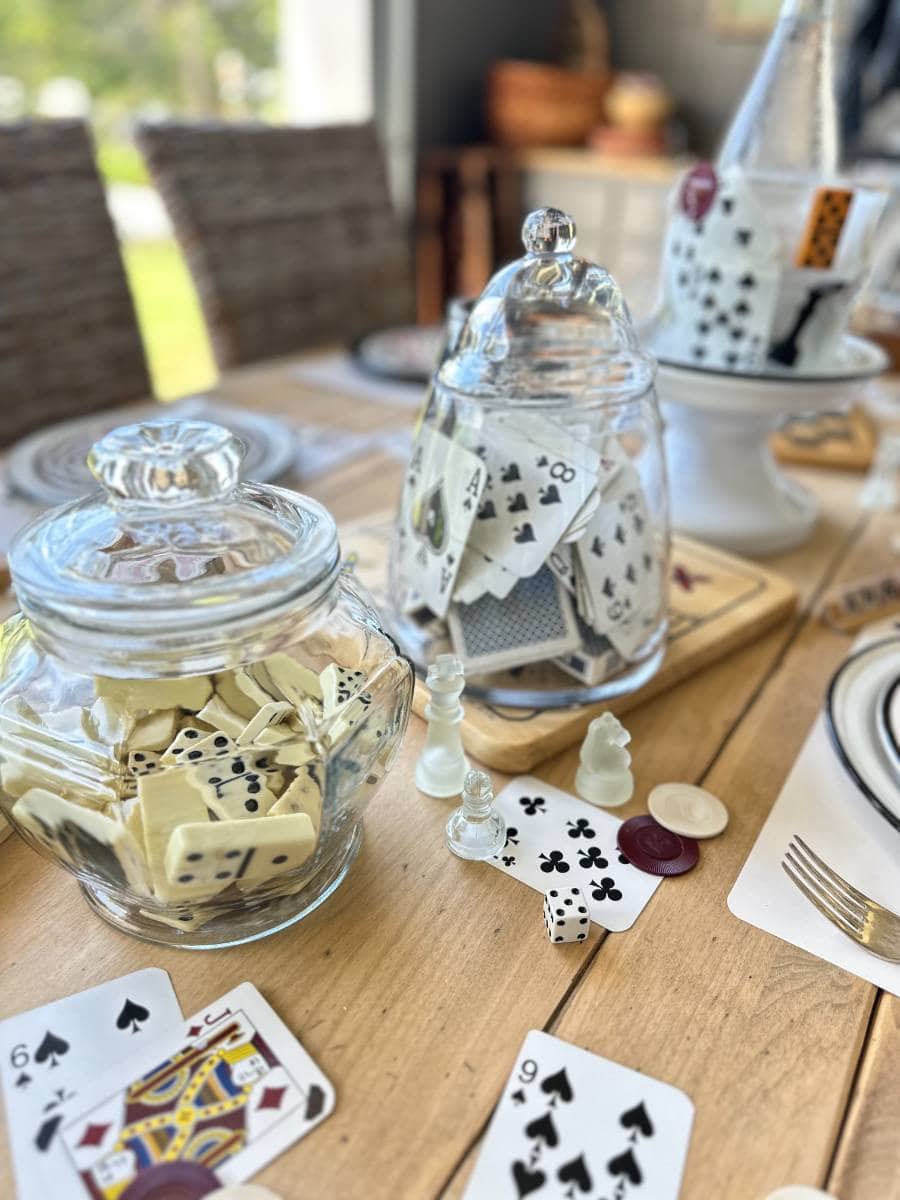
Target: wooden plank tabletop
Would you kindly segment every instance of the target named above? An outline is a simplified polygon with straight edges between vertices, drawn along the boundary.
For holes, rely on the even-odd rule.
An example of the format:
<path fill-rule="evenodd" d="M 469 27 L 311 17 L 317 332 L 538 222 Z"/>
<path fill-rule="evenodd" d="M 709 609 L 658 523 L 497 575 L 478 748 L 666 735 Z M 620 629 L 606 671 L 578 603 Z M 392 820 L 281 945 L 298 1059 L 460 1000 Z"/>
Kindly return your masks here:
<path fill-rule="evenodd" d="M 799 616 L 629 714 L 637 791 L 623 817 L 642 811 L 649 787 L 668 779 L 702 782 L 723 798 L 732 815 L 727 833 L 706 846 L 696 871 L 661 886 L 632 930 L 561 948 L 547 943 L 536 894 L 494 870 L 452 858 L 441 840 L 449 804 L 419 795 L 411 781 L 425 726 L 413 717 L 400 759 L 367 812 L 364 846 L 344 885 L 328 903 L 294 928 L 259 943 L 223 952 L 187 953 L 145 945 L 107 927 L 80 902 L 75 882 L 13 838 L 0 847 L 5 903 L 0 914 L 0 1018 L 147 965 L 169 970 L 185 1014 L 246 979 L 256 984 L 336 1085 L 335 1115 L 256 1177 L 287 1200 L 449 1200 L 462 1194 L 482 1134 L 525 1032 L 538 1027 L 684 1089 L 697 1107 L 682 1196 L 686 1200 L 759 1200 L 780 1184 L 803 1183 L 829 1188 L 841 1200 L 900 1200 L 900 1000 L 733 918 L 725 899 L 820 707 L 826 682 L 851 642 L 809 615 L 825 586 L 884 568 L 900 523 L 895 515 L 864 515 L 855 505 L 861 477 L 846 472 L 793 470 L 820 499 L 823 516 L 810 543 L 769 563 L 796 584 L 802 598 Z M 316 392 L 292 378 L 288 363 L 235 371 L 221 386 L 228 400 L 324 425 L 375 432 L 405 427 L 410 410 Z M 379 453 L 301 485 L 343 521 L 383 508 L 397 495 L 403 464 Z M 535 768 L 541 779 L 573 790 L 577 747 Z M 14 1195 L 5 1136 L 0 1155 L 0 1196 Z"/>

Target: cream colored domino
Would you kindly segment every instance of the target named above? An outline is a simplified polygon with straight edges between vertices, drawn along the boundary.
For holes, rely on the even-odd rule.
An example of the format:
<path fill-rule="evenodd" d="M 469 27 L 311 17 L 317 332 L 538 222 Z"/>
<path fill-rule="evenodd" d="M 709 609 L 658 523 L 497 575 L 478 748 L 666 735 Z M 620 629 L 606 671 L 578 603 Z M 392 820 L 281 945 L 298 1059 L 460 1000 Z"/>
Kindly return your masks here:
<path fill-rule="evenodd" d="M 294 712 L 293 706 L 286 701 L 271 701 L 262 706 L 242 731 L 236 740 L 239 746 L 255 744 L 258 736 L 272 726 L 276 726 L 283 723 L 289 714 Z"/>
<path fill-rule="evenodd" d="M 142 810 L 140 803 L 137 799 L 127 802 L 130 806 L 126 812 L 124 824 L 126 828 L 133 837 L 143 857 L 144 837 Z"/>
<path fill-rule="evenodd" d="M 97 731 L 98 739 L 102 744 L 113 747 L 118 758 L 121 754 L 135 725 L 134 717 L 126 710 L 109 698 L 99 697 L 90 708 L 91 719 Z"/>
<path fill-rule="evenodd" d="M 179 711 L 174 708 L 151 713 L 136 723 L 127 743 L 128 750 L 142 750 L 161 751 L 170 745 L 176 735 L 178 727 Z"/>
<path fill-rule="evenodd" d="M 271 726 L 261 731 L 254 737 L 254 745 L 258 747 L 272 747 L 297 738 L 297 734 L 291 725 L 285 723 L 275 726 Z"/>
<path fill-rule="evenodd" d="M 227 705 L 220 695 L 216 693 L 204 707 L 197 714 L 197 718 L 214 729 L 223 732 L 232 738 L 236 738 L 245 728 L 247 721 Z"/>
<path fill-rule="evenodd" d="M 182 765 L 181 760 L 185 757 L 186 752 L 204 740 L 208 735 L 208 731 L 200 729 L 193 725 L 188 725 L 178 731 L 171 743 L 165 749 L 161 757 L 161 763 L 166 766 L 177 765 Z"/>
<path fill-rule="evenodd" d="M 13 817 L 34 836 L 38 843 L 76 869 L 91 872 L 117 886 L 149 895 L 149 883 L 140 850 L 131 833 L 124 825 L 100 813 L 76 804 L 40 787 L 33 787 L 18 799 L 12 810 Z"/>
<path fill-rule="evenodd" d="M 239 668 L 233 671 L 214 676 L 216 692 L 231 709 L 247 721 L 251 720 L 259 709 L 276 698 L 262 687 L 245 668 Z"/>
<path fill-rule="evenodd" d="M 188 899 L 197 893 L 169 885 L 164 866 L 166 848 L 174 830 L 184 823 L 209 825 L 207 808 L 200 793 L 190 780 L 190 768 L 179 769 L 141 776 L 138 780 L 138 793 L 144 837 L 144 852 L 154 892 L 162 900 Z"/>
<path fill-rule="evenodd" d="M 335 663 L 331 663 L 321 673 L 319 677 L 322 691 L 323 705 L 323 713 L 326 719 L 355 695 L 366 705 L 371 704 L 371 695 L 360 690 L 367 679 L 363 671 L 345 668 Z"/>
<path fill-rule="evenodd" d="M 147 909 L 141 909 L 139 913 L 149 919 L 169 926 L 177 930 L 192 931 L 199 929 L 228 910 L 226 906 L 206 909 L 198 913 L 187 912 L 181 916 L 169 915 Z"/>
<path fill-rule="evenodd" d="M 279 765 L 299 767 L 316 760 L 317 754 L 309 743 L 298 738 L 291 743 L 276 747 L 273 751 L 273 761 Z"/>
<path fill-rule="evenodd" d="M 311 697 L 321 702 L 322 690 L 319 676 L 311 669 L 302 665 L 286 653 L 278 652 L 256 664 L 250 669 L 256 679 L 264 688 L 282 696 L 296 707 L 305 699 Z"/>
<path fill-rule="evenodd" d="M 128 752 L 127 763 L 127 770 L 134 776 L 149 774 L 160 769 L 160 756 L 156 751 L 132 750 Z"/>
<path fill-rule="evenodd" d="M 152 711 L 177 707 L 196 712 L 206 704 L 213 692 L 212 682 L 208 676 L 201 675 L 172 679 L 120 679 L 99 676 L 94 679 L 97 696 L 111 700 L 122 708 L 134 712 L 138 710 Z"/>
<path fill-rule="evenodd" d="M 321 826 L 322 802 L 322 793 L 319 784 L 311 773 L 301 770 L 292 783 L 270 810 L 268 816 L 274 817 L 292 813 L 303 813 L 310 817 L 316 837 L 318 838 Z"/>
<path fill-rule="evenodd" d="M 291 814 L 258 821 L 228 821 L 180 826 L 172 835 L 165 858 L 166 875 L 171 885 L 177 887 L 224 888 L 236 882 L 260 882 L 300 867 L 315 850 L 316 838 L 310 818 L 305 814 Z"/>
<path fill-rule="evenodd" d="M 219 820 L 236 820 L 264 816 L 276 802 L 276 795 L 270 790 L 267 777 L 263 769 L 254 769 L 253 763 L 243 758 L 233 758 L 198 764 L 192 768 L 188 768 L 192 785 L 196 787 L 206 806 Z"/>

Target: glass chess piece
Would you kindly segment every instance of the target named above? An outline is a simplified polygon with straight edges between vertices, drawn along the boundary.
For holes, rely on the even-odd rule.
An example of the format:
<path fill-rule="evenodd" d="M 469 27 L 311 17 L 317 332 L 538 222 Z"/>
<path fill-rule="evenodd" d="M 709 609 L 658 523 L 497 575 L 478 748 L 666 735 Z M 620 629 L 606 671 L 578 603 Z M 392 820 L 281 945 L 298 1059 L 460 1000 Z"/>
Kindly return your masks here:
<path fill-rule="evenodd" d="M 469 768 L 462 746 L 460 727 L 464 711 L 458 700 L 465 686 L 464 668 L 458 658 L 452 654 L 441 654 L 428 669 L 426 683 L 430 693 L 430 700 L 424 712 L 427 722 L 426 742 L 415 769 L 415 780 L 417 788 L 427 795 L 436 798 L 447 798 L 459 795 Z"/>
<path fill-rule="evenodd" d="M 494 808 L 492 783 L 489 776 L 484 772 L 474 769 L 468 772 L 465 778 L 462 795 L 462 805 L 451 814 L 446 827 L 446 843 L 451 852 L 461 858 L 478 861 L 487 859 L 499 853 L 506 841 L 506 825 L 503 816 Z"/>

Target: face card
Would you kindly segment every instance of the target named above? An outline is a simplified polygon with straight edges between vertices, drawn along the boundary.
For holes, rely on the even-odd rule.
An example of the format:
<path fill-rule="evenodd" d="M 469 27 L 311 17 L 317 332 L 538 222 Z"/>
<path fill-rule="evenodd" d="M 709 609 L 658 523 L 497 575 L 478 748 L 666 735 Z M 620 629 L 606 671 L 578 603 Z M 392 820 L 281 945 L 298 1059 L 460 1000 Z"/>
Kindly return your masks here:
<path fill-rule="evenodd" d="M 526 1037 L 493 1116 L 464 1195 L 465 1200 L 573 1200 L 637 1200 L 678 1200 L 695 1108 L 683 1091 L 539 1031 L 531 1030 Z"/>
<path fill-rule="evenodd" d="M 411 460 L 401 503 L 400 556 L 404 575 L 413 582 L 410 594 L 403 598 L 406 612 L 425 605 L 438 617 L 445 617 L 468 536 L 486 481 L 485 466 L 477 455 L 427 422 L 420 430 Z"/>
<path fill-rule="evenodd" d="M 46 1200 L 47 1192 L 40 1178 L 41 1163 L 54 1152 L 62 1126 L 78 1105 L 98 1070 L 124 1061 L 182 1019 L 181 1011 L 167 973 L 150 967 L 0 1022 L 0 1069 L 19 1200 Z"/>
<path fill-rule="evenodd" d="M 448 612 L 448 626 L 455 651 L 470 672 L 490 672 L 542 661 L 564 654 L 578 646 L 579 637 L 571 602 L 566 591 L 547 567 L 542 567 L 534 577 L 519 580 L 504 601 L 487 594 L 470 605 L 453 604 Z"/>
<path fill-rule="evenodd" d="M 224 1185 L 245 1181 L 327 1117 L 334 1107 L 334 1090 L 314 1062 L 253 986 L 245 982 L 188 1020 L 173 1021 L 169 1033 L 99 1081 L 62 1129 L 57 1152 L 45 1167 L 45 1179 L 53 1195 L 115 1200 L 133 1181 L 162 1163 L 193 1160 L 213 1170 Z"/>
<path fill-rule="evenodd" d="M 582 888 L 587 899 L 592 921 L 613 932 L 622 931 L 631 927 L 661 882 L 661 878 L 639 871 L 617 850 L 617 832 L 622 822 L 609 814 L 535 778 L 526 776 L 512 780 L 495 800 L 507 823 L 507 842 L 500 854 L 488 860 L 492 865 L 542 893 L 559 882 Z"/>

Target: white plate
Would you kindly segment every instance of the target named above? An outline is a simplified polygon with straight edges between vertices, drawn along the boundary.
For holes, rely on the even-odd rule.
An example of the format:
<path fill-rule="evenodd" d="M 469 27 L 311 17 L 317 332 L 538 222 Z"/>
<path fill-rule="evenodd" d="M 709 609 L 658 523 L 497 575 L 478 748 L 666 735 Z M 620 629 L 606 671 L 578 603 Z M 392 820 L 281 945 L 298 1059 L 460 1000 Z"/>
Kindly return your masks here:
<path fill-rule="evenodd" d="M 899 782 L 900 780 L 900 664 L 894 676 L 882 691 L 877 706 L 877 720 L 878 730 L 886 755 Z"/>
<path fill-rule="evenodd" d="M 10 487 L 25 497 L 43 504 L 54 505 L 81 497 L 97 486 L 86 465 L 86 458 L 94 442 L 118 425 L 170 416 L 211 420 L 228 428 L 242 440 L 247 450 L 240 477 L 258 482 L 269 482 L 286 473 L 295 464 L 298 448 L 294 432 L 287 424 L 273 417 L 220 405 L 201 395 L 166 405 L 158 403 L 112 409 L 52 425 L 21 440 L 11 449 L 7 464 L 7 476 Z"/>
<path fill-rule="evenodd" d="M 869 645 L 847 659 L 833 676 L 827 695 L 825 713 L 828 727 L 834 747 L 846 770 L 866 798 L 893 827 L 900 830 L 900 786 L 879 732 L 879 708 L 886 691 L 897 677 L 900 666 L 900 637 L 892 637 Z"/>

